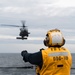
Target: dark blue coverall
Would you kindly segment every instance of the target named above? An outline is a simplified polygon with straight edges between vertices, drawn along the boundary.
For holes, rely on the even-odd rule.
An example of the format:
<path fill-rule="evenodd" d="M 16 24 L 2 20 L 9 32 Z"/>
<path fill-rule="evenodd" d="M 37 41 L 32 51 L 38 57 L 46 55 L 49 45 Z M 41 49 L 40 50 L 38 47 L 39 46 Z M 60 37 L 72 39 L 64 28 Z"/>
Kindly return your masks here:
<path fill-rule="evenodd" d="M 42 54 L 41 51 L 40 51 L 33 53 L 29 53 L 25 50 L 26 51 L 22 51 L 21 54 L 23 56 L 23 60 L 26 62 L 28 62 L 34 65 L 38 65 L 40 68 L 41 69 L 43 62 L 42 58 Z"/>

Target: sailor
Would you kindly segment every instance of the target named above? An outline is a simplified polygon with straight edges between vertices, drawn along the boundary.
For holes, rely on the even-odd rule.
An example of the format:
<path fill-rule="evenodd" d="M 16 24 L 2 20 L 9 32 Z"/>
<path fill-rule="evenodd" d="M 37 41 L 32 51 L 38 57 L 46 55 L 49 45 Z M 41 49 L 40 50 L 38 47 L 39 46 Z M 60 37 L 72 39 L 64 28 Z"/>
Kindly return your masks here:
<path fill-rule="evenodd" d="M 63 35 L 60 30 L 56 29 L 51 29 L 53 30 L 49 30 L 46 35 L 46 38 L 44 40 L 44 45 L 48 48 L 44 49 L 41 49 L 40 51 L 33 53 L 29 53 L 25 50 L 21 52 L 22 57 L 23 55 L 23 60 L 26 62 L 30 62 L 31 64 L 36 65 L 36 74 L 39 75 L 70 75 L 71 68 L 72 62 L 72 57 L 70 51 L 66 48 L 62 46 L 65 44 L 65 40 L 63 36 Z"/>

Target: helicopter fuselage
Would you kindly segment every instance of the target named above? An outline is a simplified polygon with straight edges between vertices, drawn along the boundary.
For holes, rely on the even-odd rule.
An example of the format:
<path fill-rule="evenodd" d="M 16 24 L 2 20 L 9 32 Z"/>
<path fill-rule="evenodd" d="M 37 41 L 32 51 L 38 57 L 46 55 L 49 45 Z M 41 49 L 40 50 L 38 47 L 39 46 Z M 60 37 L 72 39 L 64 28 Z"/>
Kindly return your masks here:
<path fill-rule="evenodd" d="M 25 30 L 23 31 L 21 31 L 19 35 L 20 36 L 25 37 L 23 36 L 27 36 L 27 38 L 29 33 Z"/>
<path fill-rule="evenodd" d="M 20 32 L 19 36 L 26 37 L 24 36 L 28 37 L 29 35 L 29 33 L 27 29 L 25 28 L 20 28 Z"/>
<path fill-rule="evenodd" d="M 19 36 L 20 36 L 22 37 L 17 37 L 17 39 L 23 39 L 21 40 L 27 39 L 27 38 L 29 35 L 30 34 L 26 28 L 20 28 L 20 32 Z"/>

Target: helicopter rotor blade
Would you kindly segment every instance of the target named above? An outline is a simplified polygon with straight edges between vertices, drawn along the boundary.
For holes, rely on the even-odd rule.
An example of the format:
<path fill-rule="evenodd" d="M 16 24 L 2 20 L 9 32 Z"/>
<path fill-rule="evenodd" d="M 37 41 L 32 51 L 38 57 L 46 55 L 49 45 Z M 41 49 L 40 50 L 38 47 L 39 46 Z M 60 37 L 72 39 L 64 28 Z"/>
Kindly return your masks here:
<path fill-rule="evenodd" d="M 22 25 L 23 26 L 15 25 L 5 24 L 1 24 L 0 26 L 5 26 L 16 27 L 28 27 L 26 26 L 25 25 L 26 21 L 24 20 L 21 21 Z"/>
<path fill-rule="evenodd" d="M 11 25 L 1 24 L 1 26 L 5 26 L 16 27 L 23 27 L 21 26 L 15 25 Z"/>
<path fill-rule="evenodd" d="M 24 20 L 20 21 L 22 22 L 22 27 L 28 27 L 26 26 L 25 25 L 26 21 Z"/>

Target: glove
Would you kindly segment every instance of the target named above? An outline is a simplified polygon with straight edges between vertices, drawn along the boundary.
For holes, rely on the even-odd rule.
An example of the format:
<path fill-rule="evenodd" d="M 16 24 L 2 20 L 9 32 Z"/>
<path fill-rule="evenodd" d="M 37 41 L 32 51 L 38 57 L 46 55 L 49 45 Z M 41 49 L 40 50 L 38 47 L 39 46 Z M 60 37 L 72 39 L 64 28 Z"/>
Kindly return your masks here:
<path fill-rule="evenodd" d="M 27 52 L 27 50 L 25 50 L 21 52 L 21 55 L 24 56 Z"/>
<path fill-rule="evenodd" d="M 21 56 L 22 55 L 24 61 L 27 62 L 27 60 L 25 56 L 28 52 L 25 50 L 21 52 Z"/>

